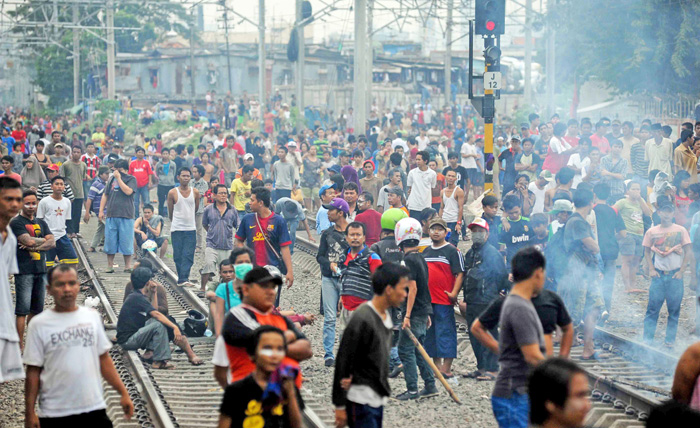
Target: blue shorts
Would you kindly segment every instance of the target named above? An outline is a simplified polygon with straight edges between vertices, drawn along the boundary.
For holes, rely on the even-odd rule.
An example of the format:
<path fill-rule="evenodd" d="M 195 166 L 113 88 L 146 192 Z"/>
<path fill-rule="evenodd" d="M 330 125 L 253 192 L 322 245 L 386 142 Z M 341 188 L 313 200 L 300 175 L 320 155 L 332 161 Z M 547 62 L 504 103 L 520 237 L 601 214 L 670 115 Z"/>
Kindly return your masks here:
<path fill-rule="evenodd" d="M 134 249 L 134 225 L 135 219 L 127 218 L 107 217 L 105 224 L 105 243 L 103 248 L 105 253 L 109 255 L 113 255 L 117 253 L 127 256 L 133 255 Z"/>
<path fill-rule="evenodd" d="M 430 357 L 437 358 L 457 358 L 457 331 L 453 306 L 451 305 L 432 304 L 433 309 L 432 324 L 428 330 L 426 336 L 424 346 Z"/>
<path fill-rule="evenodd" d="M 58 257 L 58 262 L 62 264 L 78 264 L 78 258 L 71 241 L 65 234 L 64 236 L 55 241 L 56 245 L 55 248 L 47 251 L 46 260 L 46 266 L 50 267 L 54 266 L 56 257 Z"/>

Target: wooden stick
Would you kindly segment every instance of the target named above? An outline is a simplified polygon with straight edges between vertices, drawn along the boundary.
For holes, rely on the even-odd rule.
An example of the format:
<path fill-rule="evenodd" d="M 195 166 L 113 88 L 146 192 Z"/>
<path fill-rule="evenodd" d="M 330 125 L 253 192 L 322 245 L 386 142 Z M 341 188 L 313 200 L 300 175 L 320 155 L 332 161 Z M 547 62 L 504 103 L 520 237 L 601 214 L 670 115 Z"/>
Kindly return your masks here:
<path fill-rule="evenodd" d="M 461 402 L 449 384 L 445 379 L 442 374 L 434 363 L 418 340 L 409 328 L 403 328 L 403 330 L 413 342 L 415 346 L 419 351 L 421 355 L 431 368 L 435 375 L 440 381 L 451 397 L 456 403 L 461 404 Z"/>

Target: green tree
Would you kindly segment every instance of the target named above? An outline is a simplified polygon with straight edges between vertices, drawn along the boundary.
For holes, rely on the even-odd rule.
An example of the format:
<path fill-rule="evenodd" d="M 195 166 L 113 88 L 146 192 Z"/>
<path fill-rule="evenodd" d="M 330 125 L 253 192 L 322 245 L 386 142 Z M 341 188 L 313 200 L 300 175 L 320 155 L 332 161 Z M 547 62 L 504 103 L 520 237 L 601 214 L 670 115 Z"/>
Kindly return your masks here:
<path fill-rule="evenodd" d="M 606 0 L 561 0 L 548 12 L 547 22 L 556 28 L 557 72 L 558 80 L 571 82 L 576 77 L 579 83 L 594 77 L 605 82 L 615 91 L 623 93 L 672 94 L 697 94 L 700 75 L 700 53 L 696 48 L 700 35 L 700 28 L 697 24 L 697 18 L 700 14 L 700 0 L 648 0 L 611 2 Z"/>

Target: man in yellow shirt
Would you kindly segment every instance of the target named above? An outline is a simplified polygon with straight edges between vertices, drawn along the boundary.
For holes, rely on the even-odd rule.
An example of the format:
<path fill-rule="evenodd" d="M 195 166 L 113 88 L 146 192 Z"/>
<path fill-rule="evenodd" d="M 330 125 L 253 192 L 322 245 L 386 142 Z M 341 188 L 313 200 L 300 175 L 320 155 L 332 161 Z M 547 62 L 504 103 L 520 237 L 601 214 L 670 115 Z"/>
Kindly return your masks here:
<path fill-rule="evenodd" d="M 690 175 L 691 183 L 698 183 L 697 168 L 697 161 L 699 160 L 691 148 L 694 142 L 693 132 L 687 129 L 682 131 L 680 137 L 681 143 L 674 151 L 674 172 L 677 173 L 681 170 L 687 171 Z"/>
<path fill-rule="evenodd" d="M 250 201 L 251 193 L 251 182 L 254 170 L 253 166 L 249 165 L 244 165 L 242 168 L 242 176 L 233 180 L 230 189 L 230 202 L 238 212 L 240 219 L 245 213 L 245 205 Z"/>
<path fill-rule="evenodd" d="M 96 144 L 100 144 L 104 141 L 106 137 L 104 132 L 103 132 L 101 127 L 96 127 L 95 131 L 92 135 L 91 137 L 91 141 Z"/>

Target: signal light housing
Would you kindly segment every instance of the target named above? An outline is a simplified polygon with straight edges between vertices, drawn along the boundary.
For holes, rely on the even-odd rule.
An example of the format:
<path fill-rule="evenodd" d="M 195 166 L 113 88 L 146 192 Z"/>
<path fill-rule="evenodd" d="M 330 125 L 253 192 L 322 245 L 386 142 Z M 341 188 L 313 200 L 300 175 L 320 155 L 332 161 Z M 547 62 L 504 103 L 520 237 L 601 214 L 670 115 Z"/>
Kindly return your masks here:
<path fill-rule="evenodd" d="M 476 0 L 475 5 L 475 34 L 480 35 L 500 35 L 504 34 L 505 26 L 505 0 Z"/>

